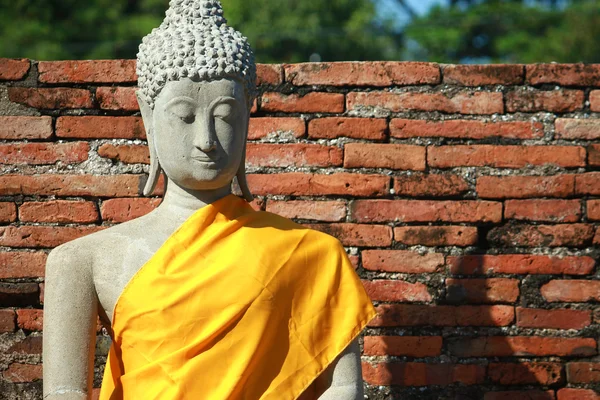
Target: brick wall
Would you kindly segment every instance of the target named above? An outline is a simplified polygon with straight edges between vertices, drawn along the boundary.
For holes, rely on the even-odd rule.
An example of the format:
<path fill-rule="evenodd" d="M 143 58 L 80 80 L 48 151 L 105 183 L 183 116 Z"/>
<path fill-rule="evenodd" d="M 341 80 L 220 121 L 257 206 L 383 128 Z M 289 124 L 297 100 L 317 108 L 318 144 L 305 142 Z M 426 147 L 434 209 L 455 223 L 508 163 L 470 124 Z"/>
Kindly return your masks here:
<path fill-rule="evenodd" d="M 261 93 L 253 112 L 248 149 L 249 180 L 257 205 L 338 237 L 346 247 L 380 313 L 365 334 L 363 366 L 370 399 L 536 399 L 583 400 L 599 398 L 600 370 L 597 339 L 600 332 L 600 276 L 597 265 L 600 241 L 600 65 L 515 65 L 471 66 L 418 63 L 341 63 L 297 65 L 260 65 L 259 74 Z M 134 96 L 134 61 L 40 62 L 0 59 L 0 392 L 8 399 L 40 398 L 43 279 L 47 251 L 61 243 L 146 213 L 158 204 L 159 199 L 139 196 L 148 159 L 145 137 Z M 99 329 L 97 386 L 109 341 Z"/>

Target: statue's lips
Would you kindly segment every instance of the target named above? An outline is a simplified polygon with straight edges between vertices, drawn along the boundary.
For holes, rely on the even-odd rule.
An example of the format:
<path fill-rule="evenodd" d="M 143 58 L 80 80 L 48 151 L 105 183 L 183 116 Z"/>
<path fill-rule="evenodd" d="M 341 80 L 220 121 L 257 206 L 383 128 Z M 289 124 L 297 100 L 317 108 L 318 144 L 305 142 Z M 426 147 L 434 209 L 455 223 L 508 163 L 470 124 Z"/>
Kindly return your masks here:
<path fill-rule="evenodd" d="M 217 166 L 221 158 L 219 157 L 198 156 L 192 156 L 191 158 L 196 161 L 204 165 L 209 167 L 214 166 L 212 167 Z"/>

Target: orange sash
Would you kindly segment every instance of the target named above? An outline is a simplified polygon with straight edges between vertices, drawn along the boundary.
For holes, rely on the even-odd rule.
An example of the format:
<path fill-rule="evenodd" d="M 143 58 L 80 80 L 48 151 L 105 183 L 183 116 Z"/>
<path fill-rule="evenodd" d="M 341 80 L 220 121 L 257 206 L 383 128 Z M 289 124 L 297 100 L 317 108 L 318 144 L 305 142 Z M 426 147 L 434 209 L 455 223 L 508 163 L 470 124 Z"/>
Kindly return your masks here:
<path fill-rule="evenodd" d="M 197 211 L 177 230 L 127 284 L 115 307 L 113 319 L 113 340 L 105 371 L 100 400 L 261 399 L 296 399 L 353 340 L 376 313 L 340 243 L 334 238 L 270 213 L 254 211 L 245 201 L 230 195 Z"/>

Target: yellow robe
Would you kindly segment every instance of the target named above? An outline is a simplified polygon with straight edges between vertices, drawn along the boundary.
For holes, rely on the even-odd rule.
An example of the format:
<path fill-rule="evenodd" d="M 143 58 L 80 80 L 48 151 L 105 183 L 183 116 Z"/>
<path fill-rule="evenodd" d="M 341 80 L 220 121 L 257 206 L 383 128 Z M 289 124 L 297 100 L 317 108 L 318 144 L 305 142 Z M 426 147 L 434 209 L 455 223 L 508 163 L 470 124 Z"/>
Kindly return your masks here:
<path fill-rule="evenodd" d="M 277 215 L 255 211 L 244 201 L 232 194 L 197 211 L 177 230 L 127 284 L 115 307 L 113 318 L 113 340 L 105 371 L 100 400 L 259 399 L 296 399 L 357 336 L 376 313 L 340 243 L 333 237 L 303 227 Z"/>

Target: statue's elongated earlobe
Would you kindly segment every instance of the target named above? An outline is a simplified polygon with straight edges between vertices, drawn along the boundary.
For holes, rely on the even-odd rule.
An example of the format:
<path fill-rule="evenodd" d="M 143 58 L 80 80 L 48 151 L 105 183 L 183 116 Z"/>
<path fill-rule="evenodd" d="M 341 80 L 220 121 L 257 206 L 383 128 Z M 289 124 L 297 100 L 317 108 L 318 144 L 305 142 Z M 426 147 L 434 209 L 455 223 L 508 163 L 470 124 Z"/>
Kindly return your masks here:
<path fill-rule="evenodd" d="M 151 107 L 139 93 L 136 94 L 145 128 L 150 156 L 150 170 L 148 179 L 143 190 L 143 195 L 150 196 L 154 190 L 158 181 L 161 171 L 160 163 L 154 145 L 153 118 L 153 111 Z"/>
<path fill-rule="evenodd" d="M 253 202 L 254 198 L 250 190 L 247 182 L 246 173 L 245 163 L 246 143 L 244 143 L 244 149 L 241 162 L 236 176 L 238 185 L 245 200 L 249 202 Z"/>

